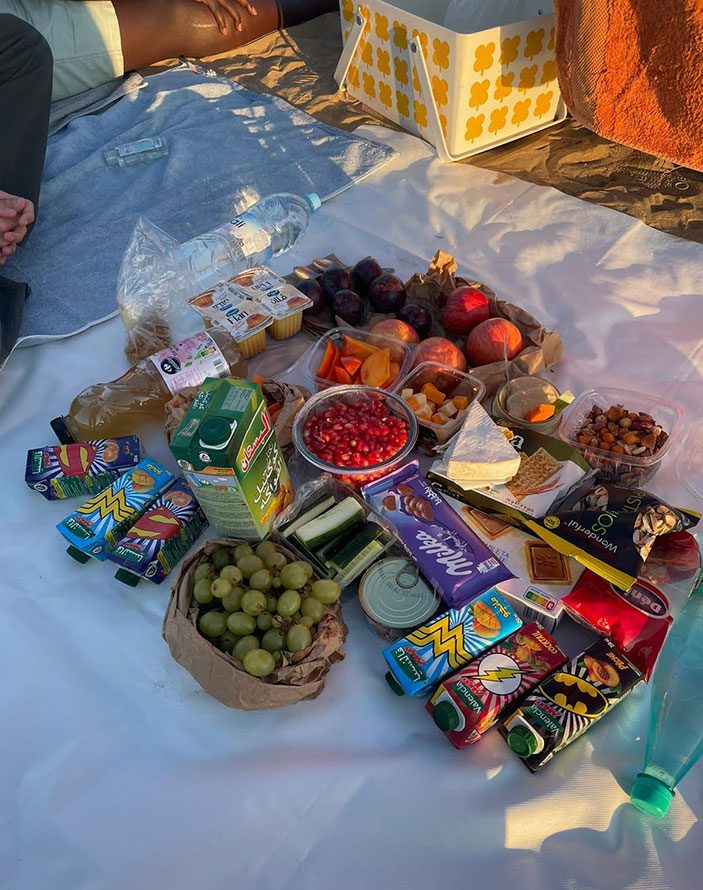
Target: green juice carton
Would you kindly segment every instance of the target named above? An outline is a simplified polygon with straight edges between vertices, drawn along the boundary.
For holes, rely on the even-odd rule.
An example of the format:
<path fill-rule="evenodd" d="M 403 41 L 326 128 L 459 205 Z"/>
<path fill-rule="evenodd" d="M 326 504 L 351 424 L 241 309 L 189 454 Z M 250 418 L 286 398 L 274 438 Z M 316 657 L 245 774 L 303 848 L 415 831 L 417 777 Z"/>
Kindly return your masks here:
<path fill-rule="evenodd" d="M 213 529 L 222 535 L 252 540 L 263 540 L 271 531 L 275 517 L 289 504 L 293 494 L 292 483 L 269 416 L 261 389 L 257 383 L 230 378 L 218 379 L 208 378 L 202 385 L 171 443 L 170 448 Z"/>

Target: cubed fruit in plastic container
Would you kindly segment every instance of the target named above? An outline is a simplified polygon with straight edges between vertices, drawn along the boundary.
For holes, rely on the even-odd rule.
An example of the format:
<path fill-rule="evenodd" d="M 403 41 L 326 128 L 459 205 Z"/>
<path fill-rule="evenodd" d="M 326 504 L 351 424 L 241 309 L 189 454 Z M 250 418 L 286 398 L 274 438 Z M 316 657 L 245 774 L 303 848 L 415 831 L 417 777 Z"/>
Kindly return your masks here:
<path fill-rule="evenodd" d="M 564 410 L 559 429 L 559 436 L 580 452 L 593 468 L 599 470 L 608 481 L 627 487 L 641 487 L 654 476 L 666 455 L 680 443 L 684 410 L 677 404 L 663 398 L 618 388 L 605 386 L 586 391 L 576 398 L 570 406 Z M 594 404 L 606 412 L 611 406 L 620 405 L 632 413 L 643 412 L 651 416 L 669 437 L 659 450 L 649 456 L 641 455 L 615 454 L 601 448 L 583 444 L 578 441 L 578 434 Z"/>

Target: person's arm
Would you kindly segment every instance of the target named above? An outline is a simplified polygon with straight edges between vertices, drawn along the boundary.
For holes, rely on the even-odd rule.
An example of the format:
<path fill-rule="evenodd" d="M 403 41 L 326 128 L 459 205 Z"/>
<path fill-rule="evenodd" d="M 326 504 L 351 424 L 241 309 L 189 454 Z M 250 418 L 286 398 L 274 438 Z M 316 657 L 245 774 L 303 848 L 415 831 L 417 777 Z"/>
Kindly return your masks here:
<path fill-rule="evenodd" d="M 194 2 L 201 3 L 209 8 L 217 24 L 219 31 L 223 34 L 227 34 L 228 30 L 228 22 L 225 12 L 228 12 L 234 23 L 235 30 L 240 31 L 243 29 L 239 8 L 243 8 L 252 16 L 258 15 L 255 7 L 245 0 L 194 0 Z M 84 0 L 73 0 L 73 2 L 84 2 Z M 111 0 L 104 0 L 104 2 L 111 2 Z"/>

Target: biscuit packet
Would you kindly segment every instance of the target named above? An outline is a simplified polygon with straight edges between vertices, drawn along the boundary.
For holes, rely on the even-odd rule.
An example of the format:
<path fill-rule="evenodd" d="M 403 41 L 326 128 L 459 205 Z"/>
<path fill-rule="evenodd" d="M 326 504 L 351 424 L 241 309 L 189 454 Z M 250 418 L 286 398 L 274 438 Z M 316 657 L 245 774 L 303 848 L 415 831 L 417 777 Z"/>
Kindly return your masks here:
<path fill-rule="evenodd" d="M 461 501 L 486 513 L 502 513 L 513 524 L 521 525 L 528 519 L 539 518 L 550 512 L 552 506 L 562 498 L 590 472 L 590 466 L 580 453 L 564 441 L 529 430 L 516 427 L 510 430 L 512 437 L 509 442 L 520 455 L 520 465 L 517 473 L 505 484 L 472 489 L 449 477 L 442 461 L 434 461 L 427 477 L 441 489 Z"/>
<path fill-rule="evenodd" d="M 671 507 L 656 496 L 640 489 L 626 488 L 602 481 L 597 476 L 568 494 L 555 512 L 541 518 L 526 521 L 527 527 L 560 553 L 570 556 L 612 584 L 624 591 L 629 591 L 639 576 L 657 537 L 689 529 L 698 523 L 700 514 L 687 510 Z"/>

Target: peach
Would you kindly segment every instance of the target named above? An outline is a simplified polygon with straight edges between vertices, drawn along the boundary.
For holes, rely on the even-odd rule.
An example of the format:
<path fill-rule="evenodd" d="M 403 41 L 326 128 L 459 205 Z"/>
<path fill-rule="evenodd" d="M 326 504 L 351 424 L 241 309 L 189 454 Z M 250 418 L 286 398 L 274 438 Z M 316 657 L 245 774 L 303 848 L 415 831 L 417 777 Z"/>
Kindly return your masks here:
<path fill-rule="evenodd" d="M 480 366 L 504 360 L 506 349 L 508 360 L 512 360 L 522 351 L 523 345 L 522 335 L 515 325 L 503 318 L 491 318 L 479 324 L 470 332 L 466 344 L 466 354 L 472 366 Z"/>

